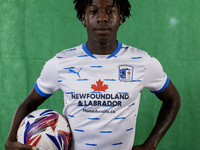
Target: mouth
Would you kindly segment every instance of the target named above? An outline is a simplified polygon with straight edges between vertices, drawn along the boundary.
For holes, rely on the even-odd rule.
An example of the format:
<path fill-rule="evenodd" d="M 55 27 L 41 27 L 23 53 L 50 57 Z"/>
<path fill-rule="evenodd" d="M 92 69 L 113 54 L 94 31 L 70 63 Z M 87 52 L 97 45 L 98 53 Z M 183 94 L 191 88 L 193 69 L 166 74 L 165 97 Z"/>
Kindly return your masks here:
<path fill-rule="evenodd" d="M 111 31 L 111 29 L 112 28 L 108 27 L 103 26 L 105 27 L 99 26 L 101 27 L 96 27 L 94 30 L 98 32 L 103 34 L 104 33 Z"/>
<path fill-rule="evenodd" d="M 107 26 L 98 26 L 94 29 L 97 30 L 111 30 L 111 28 Z"/>

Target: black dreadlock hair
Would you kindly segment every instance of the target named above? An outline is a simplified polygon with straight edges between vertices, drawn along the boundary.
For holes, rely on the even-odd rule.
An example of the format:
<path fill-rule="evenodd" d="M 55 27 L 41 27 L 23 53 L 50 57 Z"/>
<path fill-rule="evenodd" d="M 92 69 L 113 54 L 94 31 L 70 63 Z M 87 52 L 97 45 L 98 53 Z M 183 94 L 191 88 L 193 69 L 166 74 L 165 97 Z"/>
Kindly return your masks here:
<path fill-rule="evenodd" d="M 117 7 L 120 6 L 120 12 L 123 16 L 123 22 L 125 22 L 127 16 L 129 19 L 129 16 L 131 16 L 130 12 L 131 8 L 131 6 L 128 0 L 113 0 L 113 5 L 115 5 L 116 3 Z M 86 13 L 85 12 L 85 9 L 87 6 L 92 4 L 92 0 L 74 0 L 73 2 L 75 5 L 75 9 L 77 12 L 77 17 L 81 22 L 82 20 L 82 14 Z"/>

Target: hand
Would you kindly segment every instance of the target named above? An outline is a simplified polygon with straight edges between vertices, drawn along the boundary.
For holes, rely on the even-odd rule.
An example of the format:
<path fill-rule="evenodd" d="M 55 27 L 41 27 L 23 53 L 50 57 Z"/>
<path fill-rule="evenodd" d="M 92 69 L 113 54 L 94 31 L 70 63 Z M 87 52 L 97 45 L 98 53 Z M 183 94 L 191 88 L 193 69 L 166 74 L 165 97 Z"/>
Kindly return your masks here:
<path fill-rule="evenodd" d="M 29 145 L 25 145 L 21 143 L 17 142 L 6 142 L 5 146 L 6 150 L 39 150 L 39 149 L 33 146 Z"/>
<path fill-rule="evenodd" d="M 134 150 L 155 150 L 155 148 L 144 146 L 146 145 L 139 145 L 135 146 L 131 149 Z"/>

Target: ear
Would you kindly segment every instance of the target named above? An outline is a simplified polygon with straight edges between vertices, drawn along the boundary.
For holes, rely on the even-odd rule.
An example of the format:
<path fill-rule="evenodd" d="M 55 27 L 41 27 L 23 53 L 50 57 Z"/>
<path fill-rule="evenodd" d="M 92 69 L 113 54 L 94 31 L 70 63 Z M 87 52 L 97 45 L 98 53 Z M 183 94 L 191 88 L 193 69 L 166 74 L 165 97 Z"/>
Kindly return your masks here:
<path fill-rule="evenodd" d="M 85 14 L 82 14 L 82 20 L 81 18 L 82 22 L 83 26 L 84 25 L 85 28 L 86 26 Z"/>
<path fill-rule="evenodd" d="M 123 22 L 124 18 L 122 14 L 120 14 L 120 19 L 119 24 L 121 25 Z"/>

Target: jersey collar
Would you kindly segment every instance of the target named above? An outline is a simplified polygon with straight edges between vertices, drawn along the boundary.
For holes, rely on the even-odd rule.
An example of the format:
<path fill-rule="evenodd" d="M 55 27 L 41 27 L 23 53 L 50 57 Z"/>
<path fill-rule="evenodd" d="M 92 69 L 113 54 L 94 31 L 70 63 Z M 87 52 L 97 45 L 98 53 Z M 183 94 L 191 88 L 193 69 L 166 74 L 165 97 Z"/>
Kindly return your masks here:
<path fill-rule="evenodd" d="M 112 57 L 118 57 L 116 55 L 120 50 L 122 46 L 122 43 L 121 43 L 117 41 L 118 43 L 118 45 L 114 52 L 107 57 L 106 59 L 108 59 Z M 82 47 L 86 54 L 91 57 L 97 59 L 88 49 L 86 43 L 87 45 L 87 42 L 83 44 Z"/>

